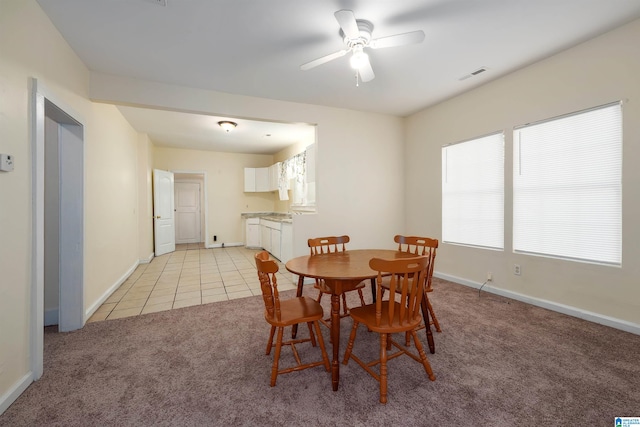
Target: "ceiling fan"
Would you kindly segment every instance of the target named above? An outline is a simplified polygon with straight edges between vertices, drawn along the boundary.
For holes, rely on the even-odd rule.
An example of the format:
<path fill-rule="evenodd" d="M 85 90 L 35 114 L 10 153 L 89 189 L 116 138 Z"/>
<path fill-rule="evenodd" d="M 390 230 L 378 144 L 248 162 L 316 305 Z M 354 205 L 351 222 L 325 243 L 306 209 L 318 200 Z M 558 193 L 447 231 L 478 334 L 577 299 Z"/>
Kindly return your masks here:
<path fill-rule="evenodd" d="M 356 80 L 358 77 L 364 82 L 368 82 L 374 79 L 375 77 L 368 55 L 364 51 L 365 48 L 371 48 L 375 49 L 400 46 L 422 42 L 426 36 L 422 30 L 398 34 L 390 36 L 372 39 L 373 24 L 366 20 L 356 19 L 353 11 L 344 9 L 333 13 L 340 26 L 340 33 L 347 48 L 341 50 L 306 63 L 300 66 L 301 70 L 308 70 L 343 56 L 352 51 L 350 62 L 352 68 L 356 69 Z"/>

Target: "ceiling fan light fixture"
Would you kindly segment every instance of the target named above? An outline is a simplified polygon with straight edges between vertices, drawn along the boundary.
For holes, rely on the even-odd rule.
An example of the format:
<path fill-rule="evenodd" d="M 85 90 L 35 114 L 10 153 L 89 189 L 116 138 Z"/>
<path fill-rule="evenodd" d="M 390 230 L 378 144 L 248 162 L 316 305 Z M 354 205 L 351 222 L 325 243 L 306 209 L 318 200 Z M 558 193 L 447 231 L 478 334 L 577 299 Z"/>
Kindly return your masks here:
<path fill-rule="evenodd" d="M 350 60 L 350 64 L 352 68 L 358 70 L 365 65 L 368 61 L 368 56 L 363 50 L 363 46 L 356 46 L 353 50 L 353 54 Z"/>
<path fill-rule="evenodd" d="M 219 121 L 218 124 L 220 127 L 228 133 L 237 127 L 237 123 L 230 121 Z"/>

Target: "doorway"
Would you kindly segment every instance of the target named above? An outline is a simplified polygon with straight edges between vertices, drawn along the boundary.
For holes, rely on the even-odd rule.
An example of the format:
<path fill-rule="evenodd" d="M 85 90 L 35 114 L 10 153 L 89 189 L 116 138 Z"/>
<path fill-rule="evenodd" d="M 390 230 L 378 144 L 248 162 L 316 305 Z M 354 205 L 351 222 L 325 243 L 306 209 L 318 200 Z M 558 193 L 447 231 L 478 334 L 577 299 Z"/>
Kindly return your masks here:
<path fill-rule="evenodd" d="M 83 328 L 84 322 L 84 126 L 78 115 L 72 112 L 33 79 L 32 84 L 32 149 L 34 153 L 32 164 L 33 181 L 33 273 L 31 315 L 32 319 L 31 346 L 33 380 L 37 380 L 43 373 L 43 340 L 45 316 L 50 324 L 58 324 L 59 331 L 69 331 Z"/>
<path fill-rule="evenodd" d="M 200 183 L 194 182 L 185 182 L 175 181 L 175 194 L 176 244 L 200 243 L 202 239 L 201 232 L 200 196 L 201 192 Z"/>
<path fill-rule="evenodd" d="M 206 242 L 206 206 L 205 173 L 201 172 L 174 172 L 175 180 L 175 185 L 174 189 L 176 229 L 175 228 L 176 244 L 180 244 L 199 243 Z"/>

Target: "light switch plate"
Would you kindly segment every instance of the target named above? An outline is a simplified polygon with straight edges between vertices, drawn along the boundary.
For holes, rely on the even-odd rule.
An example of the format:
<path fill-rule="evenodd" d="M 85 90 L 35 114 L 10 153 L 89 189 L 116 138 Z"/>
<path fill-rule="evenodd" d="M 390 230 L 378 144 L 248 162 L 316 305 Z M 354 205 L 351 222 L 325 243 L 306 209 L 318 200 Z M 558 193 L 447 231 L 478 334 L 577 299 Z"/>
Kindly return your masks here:
<path fill-rule="evenodd" d="M 4 171 L 6 172 L 13 171 L 14 167 L 13 162 L 13 158 L 11 155 L 5 154 L 1 154 L 0 152 L 0 171 Z"/>

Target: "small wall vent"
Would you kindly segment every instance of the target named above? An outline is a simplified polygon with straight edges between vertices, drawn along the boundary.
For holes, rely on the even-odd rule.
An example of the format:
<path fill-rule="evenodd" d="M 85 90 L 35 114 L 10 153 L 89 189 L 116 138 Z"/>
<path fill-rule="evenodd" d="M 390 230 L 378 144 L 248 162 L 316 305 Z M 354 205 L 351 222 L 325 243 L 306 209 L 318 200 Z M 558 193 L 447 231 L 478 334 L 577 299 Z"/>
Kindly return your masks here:
<path fill-rule="evenodd" d="M 488 70 L 487 69 L 486 67 L 482 67 L 478 69 L 466 75 L 465 75 L 458 79 L 460 81 L 466 80 L 467 79 L 478 75 Z"/>

